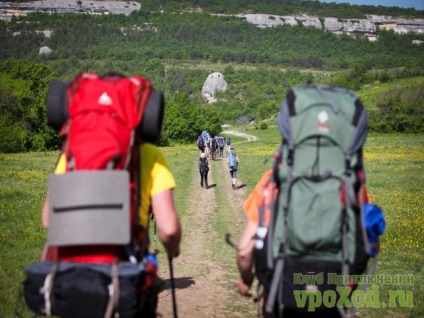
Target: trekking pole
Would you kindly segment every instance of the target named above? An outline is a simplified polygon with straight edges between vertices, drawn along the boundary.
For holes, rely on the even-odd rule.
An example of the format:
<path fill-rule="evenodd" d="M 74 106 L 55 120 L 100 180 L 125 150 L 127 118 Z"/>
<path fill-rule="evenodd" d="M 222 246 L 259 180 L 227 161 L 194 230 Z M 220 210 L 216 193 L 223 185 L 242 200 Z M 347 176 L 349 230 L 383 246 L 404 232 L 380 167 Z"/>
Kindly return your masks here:
<path fill-rule="evenodd" d="M 176 318 L 178 317 L 177 311 L 177 307 L 175 291 L 175 283 L 174 279 L 173 268 L 172 257 L 169 257 L 168 260 L 169 260 L 170 278 L 172 294 L 173 312 L 173 317 Z"/>
<path fill-rule="evenodd" d="M 154 219 L 154 250 L 153 254 L 156 255 L 159 253 L 159 250 L 157 246 L 157 231 L 156 222 Z"/>

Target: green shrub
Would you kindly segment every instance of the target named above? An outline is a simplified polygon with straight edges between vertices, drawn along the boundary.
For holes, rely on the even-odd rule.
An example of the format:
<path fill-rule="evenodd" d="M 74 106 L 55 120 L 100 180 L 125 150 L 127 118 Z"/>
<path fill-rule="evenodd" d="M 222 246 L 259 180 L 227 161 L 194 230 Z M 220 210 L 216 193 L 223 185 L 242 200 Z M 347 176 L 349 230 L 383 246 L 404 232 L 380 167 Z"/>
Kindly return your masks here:
<path fill-rule="evenodd" d="M 0 153 L 13 153 L 22 152 L 26 150 L 26 142 L 27 136 L 25 132 L 19 125 L 19 123 L 10 123 L 10 120 L 5 116 L 0 116 L 0 136 L 1 134 L 0 143 Z"/>
<path fill-rule="evenodd" d="M 268 127 L 267 123 L 263 122 L 262 124 L 261 122 L 260 128 L 261 130 L 265 130 L 269 128 Z"/>
<path fill-rule="evenodd" d="M 396 132 L 415 133 L 424 132 L 424 84 L 418 84 L 411 87 L 407 90 L 398 88 L 381 94 L 377 103 L 377 109 L 369 111 L 370 125 L 371 130 L 385 133 L 390 132 Z"/>

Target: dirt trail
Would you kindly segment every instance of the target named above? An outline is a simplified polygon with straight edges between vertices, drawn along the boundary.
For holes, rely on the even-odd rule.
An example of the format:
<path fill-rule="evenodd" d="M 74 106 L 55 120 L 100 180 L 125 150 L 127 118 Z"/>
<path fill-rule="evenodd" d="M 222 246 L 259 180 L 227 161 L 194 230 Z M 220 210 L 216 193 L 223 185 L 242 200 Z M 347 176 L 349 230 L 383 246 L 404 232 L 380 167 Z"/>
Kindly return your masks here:
<path fill-rule="evenodd" d="M 180 257 L 174 261 L 176 277 L 175 283 L 177 291 L 177 301 L 179 317 L 225 317 L 225 314 L 220 306 L 228 296 L 229 291 L 216 283 L 223 280 L 226 272 L 217 264 L 211 261 L 211 253 L 207 245 L 208 235 L 211 231 L 207 221 L 208 216 L 215 211 L 215 193 L 214 188 L 206 189 L 200 187 L 200 179 L 198 176 L 198 168 L 194 164 L 193 169 L 193 177 L 191 181 L 190 187 L 192 195 L 190 199 L 190 212 L 187 220 L 182 220 L 184 226 L 184 232 L 183 243 Z M 171 291 L 168 289 L 160 295 L 159 313 L 164 317 L 172 317 Z M 211 175 L 215 165 L 211 163 L 209 181 L 210 186 L 215 183 Z"/>
<path fill-rule="evenodd" d="M 239 132 L 235 131 L 227 130 L 228 131 L 223 131 L 222 134 L 230 134 L 235 135 L 241 137 L 245 137 L 247 140 L 247 142 L 256 141 L 258 138 L 255 136 Z"/>
<path fill-rule="evenodd" d="M 178 317 L 202 318 L 217 317 L 256 317 L 256 310 L 251 300 L 244 299 L 237 294 L 233 287 L 233 283 L 237 276 L 235 261 L 235 252 L 225 245 L 224 236 L 216 232 L 216 222 L 222 222 L 233 236 L 234 241 L 237 242 L 246 221 L 242 205 L 247 195 L 246 191 L 242 182 L 238 180 L 238 188 L 234 191 L 231 186 L 231 180 L 225 158 L 219 158 L 214 161 L 209 158 L 209 189 L 201 188 L 197 164 L 197 159 L 193 161 L 192 179 L 189 185 L 191 196 L 189 200 L 189 211 L 185 212 L 182 222 L 184 231 L 181 256 L 174 260 L 174 270 L 178 313 Z M 172 306 L 172 297 L 169 279 L 166 288 L 159 296 L 158 317 L 173 317 Z M 168 278 L 169 274 L 167 266 L 162 266 L 161 277 Z M 219 253 L 219 262 L 215 259 Z"/>

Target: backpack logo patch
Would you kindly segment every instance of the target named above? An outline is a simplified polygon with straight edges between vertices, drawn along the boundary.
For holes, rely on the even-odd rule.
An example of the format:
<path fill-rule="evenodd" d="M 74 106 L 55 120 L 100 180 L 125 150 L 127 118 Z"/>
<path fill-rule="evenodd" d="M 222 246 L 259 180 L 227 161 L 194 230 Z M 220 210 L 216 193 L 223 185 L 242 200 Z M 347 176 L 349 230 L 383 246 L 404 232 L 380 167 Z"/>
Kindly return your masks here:
<path fill-rule="evenodd" d="M 98 102 L 98 104 L 101 105 L 108 106 L 112 105 L 112 100 L 110 96 L 105 92 L 99 97 Z"/>
<path fill-rule="evenodd" d="M 319 122 L 316 124 L 318 130 L 324 133 L 328 133 L 330 131 L 330 127 L 325 123 L 327 122 L 329 118 L 328 113 L 324 110 L 320 112 L 317 117 Z"/>

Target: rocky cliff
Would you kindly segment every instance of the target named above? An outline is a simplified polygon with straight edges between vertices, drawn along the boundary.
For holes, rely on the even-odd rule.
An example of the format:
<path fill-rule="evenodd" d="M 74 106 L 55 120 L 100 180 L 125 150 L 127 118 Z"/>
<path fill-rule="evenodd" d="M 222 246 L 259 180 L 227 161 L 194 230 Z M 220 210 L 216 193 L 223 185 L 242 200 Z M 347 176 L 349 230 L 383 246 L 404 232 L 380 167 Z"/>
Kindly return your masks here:
<path fill-rule="evenodd" d="M 385 16 L 370 15 L 365 19 L 340 19 L 332 17 L 318 17 L 305 15 L 293 16 L 284 16 L 265 14 L 244 14 L 235 16 L 245 20 L 250 23 L 262 28 L 273 27 L 280 25 L 289 25 L 293 26 L 300 25 L 322 29 L 338 34 L 361 34 L 367 37 L 371 40 L 375 40 L 377 29 L 393 30 L 394 32 L 402 34 L 414 32 L 420 34 L 424 34 L 424 19 L 416 19 L 396 18 Z M 0 2 L 0 18 L 4 20 L 9 21 L 13 15 L 23 15 L 33 12 L 64 13 L 112 14 L 122 14 L 129 15 L 132 11 L 141 9 L 140 3 L 133 1 L 100 1 L 52 0 L 44 0 L 42 1 L 36 1 L 20 3 L 4 2 Z"/>
<path fill-rule="evenodd" d="M 313 27 L 326 30 L 338 34 L 361 34 L 374 40 L 378 28 L 380 29 L 393 30 L 394 32 L 402 34 L 414 32 L 420 34 L 424 34 L 424 19 L 410 19 L 396 18 L 384 16 L 369 15 L 366 19 L 340 19 L 332 17 L 325 17 L 323 18 L 305 15 L 295 16 L 283 16 L 264 14 L 246 14 L 236 16 L 261 28 L 270 27 L 274 27 L 280 25 L 302 25 L 306 27 Z"/>
<path fill-rule="evenodd" d="M 25 15 L 32 12 L 45 12 L 53 14 L 58 13 L 77 13 L 100 14 L 123 14 L 128 15 L 135 10 L 139 10 L 141 6 L 140 3 L 133 1 L 98 1 L 100 0 L 91 1 L 81 0 L 83 1 L 71 0 L 45 0 L 41 1 L 35 1 L 18 3 L 8 2 L 0 2 L 0 11 L 1 19 L 9 21 L 13 15 L 19 16 L 20 15 Z"/>

